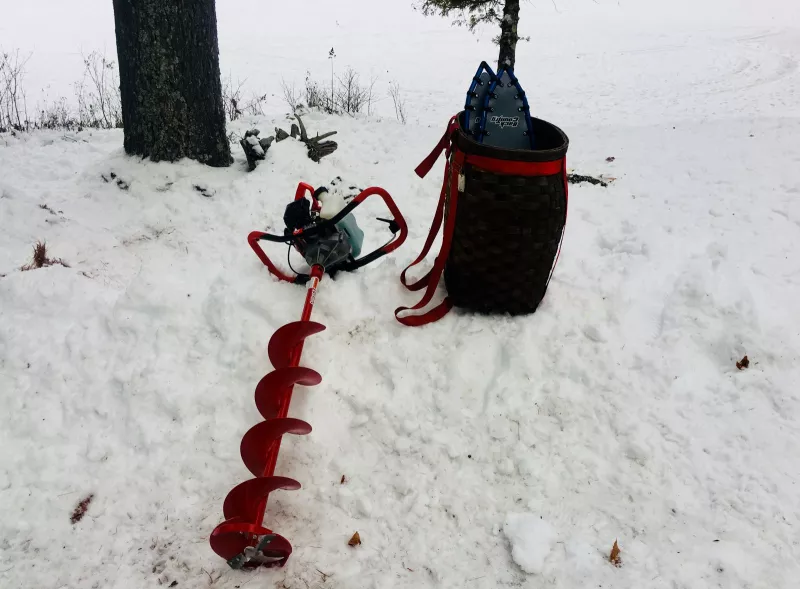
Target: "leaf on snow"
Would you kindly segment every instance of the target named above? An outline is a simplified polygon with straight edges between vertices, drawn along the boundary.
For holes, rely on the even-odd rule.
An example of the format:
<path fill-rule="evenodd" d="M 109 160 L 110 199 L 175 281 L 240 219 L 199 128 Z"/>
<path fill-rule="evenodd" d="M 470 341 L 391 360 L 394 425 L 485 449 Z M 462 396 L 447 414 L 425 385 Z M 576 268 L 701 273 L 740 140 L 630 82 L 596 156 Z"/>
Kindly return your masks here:
<path fill-rule="evenodd" d="M 348 543 L 349 546 L 354 547 L 360 545 L 362 543 L 358 532 L 355 532 L 353 536 L 351 538 Z"/>
<path fill-rule="evenodd" d="M 747 355 L 745 355 L 740 361 L 736 362 L 736 365 L 737 369 L 741 370 L 749 368 L 750 363 L 749 359 Z"/>
<path fill-rule="evenodd" d="M 610 553 L 609 560 L 614 566 L 619 567 L 622 565 L 621 555 L 620 557 L 621 551 L 619 547 L 616 539 Z"/>

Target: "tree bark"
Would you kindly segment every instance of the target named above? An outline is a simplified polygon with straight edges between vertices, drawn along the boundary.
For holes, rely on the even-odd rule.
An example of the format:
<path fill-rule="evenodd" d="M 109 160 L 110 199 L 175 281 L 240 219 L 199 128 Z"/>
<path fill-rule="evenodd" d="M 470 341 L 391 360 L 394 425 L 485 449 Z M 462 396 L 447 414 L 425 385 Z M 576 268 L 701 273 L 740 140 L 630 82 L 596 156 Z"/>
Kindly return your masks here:
<path fill-rule="evenodd" d="M 215 0 L 113 0 L 119 68 L 125 150 L 128 154 L 141 155 L 155 161 L 173 161 L 187 157 L 212 166 L 228 166 L 231 162 L 230 146 L 226 134 L 220 76 Z"/>
<path fill-rule="evenodd" d="M 517 43 L 519 39 L 518 33 L 518 29 L 520 5 L 520 0 L 506 0 L 504 5 L 503 16 L 501 22 L 501 33 L 499 39 L 499 47 L 498 70 L 504 66 L 514 68 Z"/>

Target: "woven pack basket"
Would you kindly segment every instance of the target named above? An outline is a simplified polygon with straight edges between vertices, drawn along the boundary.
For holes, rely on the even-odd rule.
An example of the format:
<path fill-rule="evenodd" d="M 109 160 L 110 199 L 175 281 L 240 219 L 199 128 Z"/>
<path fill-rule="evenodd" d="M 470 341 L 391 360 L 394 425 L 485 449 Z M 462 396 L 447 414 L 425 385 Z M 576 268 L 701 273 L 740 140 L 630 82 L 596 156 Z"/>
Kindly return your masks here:
<path fill-rule="evenodd" d="M 444 226 L 442 248 L 430 273 L 414 283 L 407 283 L 405 270 L 400 280 L 411 290 L 426 290 L 423 300 L 413 307 L 397 309 L 396 315 L 402 324 L 421 325 L 440 319 L 453 305 L 479 313 L 505 313 L 515 315 L 534 312 L 544 297 L 557 260 L 566 222 L 568 195 L 566 171 L 567 136 L 557 127 L 543 120 L 533 119 L 537 150 L 513 150 L 497 148 L 476 142 L 462 130 L 458 123 L 459 117 L 453 117 L 445 135 L 431 154 L 416 170 L 420 176 L 425 176 L 443 150 L 448 154 L 445 176 L 436 215 L 423 251 L 409 268 L 421 262 L 428 253 L 440 226 Z M 418 315 L 430 302 L 442 273 L 447 287 L 448 297 L 433 309 Z"/>

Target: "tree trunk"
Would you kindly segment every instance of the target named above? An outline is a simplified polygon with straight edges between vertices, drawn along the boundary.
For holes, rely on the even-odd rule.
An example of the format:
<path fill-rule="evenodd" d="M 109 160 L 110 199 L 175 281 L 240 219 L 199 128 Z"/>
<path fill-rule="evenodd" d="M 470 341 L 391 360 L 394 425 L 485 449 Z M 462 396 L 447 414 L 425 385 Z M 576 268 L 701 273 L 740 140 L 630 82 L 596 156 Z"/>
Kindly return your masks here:
<path fill-rule="evenodd" d="M 215 0 L 113 0 L 119 68 L 125 152 L 156 160 L 174 161 L 186 156 L 212 166 L 228 166 L 231 162 L 230 146 L 226 135 L 224 107 L 221 92 Z"/>
<path fill-rule="evenodd" d="M 514 68 L 517 43 L 519 39 L 518 33 L 518 29 L 520 5 L 520 0 L 506 0 L 504 6 L 503 15 L 501 23 L 501 34 L 499 38 L 499 48 L 498 69 L 504 66 Z"/>

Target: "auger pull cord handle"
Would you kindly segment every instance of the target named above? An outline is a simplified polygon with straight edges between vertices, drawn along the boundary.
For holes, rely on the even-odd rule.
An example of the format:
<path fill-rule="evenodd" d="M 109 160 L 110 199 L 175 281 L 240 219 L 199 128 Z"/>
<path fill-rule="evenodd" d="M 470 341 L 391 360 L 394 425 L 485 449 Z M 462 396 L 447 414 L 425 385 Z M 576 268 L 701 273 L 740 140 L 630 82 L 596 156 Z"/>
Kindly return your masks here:
<path fill-rule="evenodd" d="M 268 257 L 258 242 L 262 240 L 278 243 L 293 244 L 297 241 L 315 236 L 332 227 L 341 221 L 370 196 L 379 194 L 394 218 L 388 222 L 394 236 L 387 244 L 360 258 L 338 266 L 337 270 L 352 271 L 364 266 L 397 249 L 407 238 L 408 230 L 406 221 L 391 196 L 385 189 L 378 187 L 371 187 L 364 190 L 337 214 L 332 218 L 310 228 L 299 232 L 279 235 L 256 231 L 249 233 L 248 242 L 255 253 L 272 274 L 281 280 L 292 283 L 305 284 L 311 277 L 306 274 L 289 275 L 280 270 Z M 318 201 L 313 197 L 314 189 L 308 184 L 300 183 L 295 196 L 295 201 L 304 197 L 306 192 L 311 192 L 314 207 L 318 207 Z"/>

